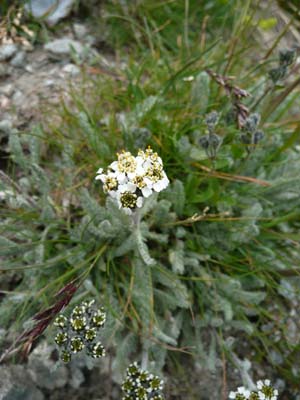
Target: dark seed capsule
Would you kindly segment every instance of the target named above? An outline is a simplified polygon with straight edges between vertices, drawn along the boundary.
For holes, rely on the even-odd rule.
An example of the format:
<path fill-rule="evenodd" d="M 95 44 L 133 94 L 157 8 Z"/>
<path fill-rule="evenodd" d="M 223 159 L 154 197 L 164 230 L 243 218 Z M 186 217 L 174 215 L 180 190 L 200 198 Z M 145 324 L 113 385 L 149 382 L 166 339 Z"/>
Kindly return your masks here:
<path fill-rule="evenodd" d="M 253 143 L 256 144 L 264 138 L 264 132 L 262 131 L 258 131 L 254 133 L 253 138 Z"/>
<path fill-rule="evenodd" d="M 252 143 L 251 136 L 252 135 L 246 134 L 242 134 L 240 137 L 242 143 L 243 143 L 247 145 L 251 144 Z"/>
<path fill-rule="evenodd" d="M 286 76 L 287 72 L 287 66 L 285 65 L 281 65 L 280 67 L 272 69 L 269 72 L 269 76 L 271 80 L 275 83 L 280 80 L 284 78 Z"/>
<path fill-rule="evenodd" d="M 281 50 L 279 54 L 279 61 L 280 65 L 284 65 L 288 66 L 292 64 L 294 61 L 296 57 L 296 50 L 294 49 L 288 49 L 284 50 Z"/>
<path fill-rule="evenodd" d="M 219 113 L 215 111 L 213 111 L 207 115 L 206 116 L 205 120 L 206 124 L 210 127 L 214 127 L 217 123 L 219 118 Z"/>
<path fill-rule="evenodd" d="M 209 146 L 209 136 L 207 135 L 203 136 L 199 139 L 199 144 L 203 149 L 207 150 Z"/>
<path fill-rule="evenodd" d="M 216 134 L 211 134 L 209 137 L 209 146 L 213 148 L 215 150 L 217 150 L 220 146 L 222 142 L 222 138 Z"/>

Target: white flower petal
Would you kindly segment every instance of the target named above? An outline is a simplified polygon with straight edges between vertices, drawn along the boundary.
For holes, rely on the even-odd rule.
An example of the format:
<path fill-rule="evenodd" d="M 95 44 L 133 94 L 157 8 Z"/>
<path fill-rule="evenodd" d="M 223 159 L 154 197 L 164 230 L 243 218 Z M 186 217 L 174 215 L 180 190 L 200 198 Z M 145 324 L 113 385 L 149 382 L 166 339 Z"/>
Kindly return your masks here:
<path fill-rule="evenodd" d="M 136 190 L 136 185 L 130 182 L 127 183 L 122 185 L 119 185 L 118 189 L 120 193 L 129 192 L 134 193 Z"/>
<path fill-rule="evenodd" d="M 148 198 L 152 193 L 152 189 L 147 186 L 145 186 L 145 187 L 141 189 L 142 193 L 145 198 Z"/>
<path fill-rule="evenodd" d="M 116 178 L 118 181 L 118 183 L 123 184 L 127 182 L 128 180 L 128 179 L 125 173 L 121 172 L 117 172 L 116 174 Z"/>
<path fill-rule="evenodd" d="M 97 174 L 102 174 L 103 170 L 103 168 L 99 168 L 96 173 Z"/>
<path fill-rule="evenodd" d="M 258 383 L 256 384 L 258 389 L 260 389 L 258 390 L 262 389 L 263 385 L 263 382 L 260 380 L 256 382 Z"/>
<path fill-rule="evenodd" d="M 236 397 L 236 393 L 234 392 L 230 392 L 229 395 L 229 399 L 235 399 Z"/>
<path fill-rule="evenodd" d="M 109 169 L 110 168 L 115 171 L 118 171 L 118 163 L 119 162 L 115 161 L 113 162 L 109 165 Z"/>
<path fill-rule="evenodd" d="M 108 194 L 109 196 L 115 199 L 119 198 L 118 197 L 118 191 L 109 191 Z"/>

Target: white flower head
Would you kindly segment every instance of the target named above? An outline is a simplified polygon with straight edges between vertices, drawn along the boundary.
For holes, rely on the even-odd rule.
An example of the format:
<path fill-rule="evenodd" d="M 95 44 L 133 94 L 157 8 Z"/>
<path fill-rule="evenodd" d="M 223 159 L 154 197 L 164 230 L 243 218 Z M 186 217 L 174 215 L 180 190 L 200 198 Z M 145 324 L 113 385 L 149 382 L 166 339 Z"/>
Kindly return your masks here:
<path fill-rule="evenodd" d="M 103 168 L 99 168 L 95 179 L 100 180 L 103 184 L 103 191 L 116 200 L 120 208 L 126 213 L 130 215 L 138 208 L 142 207 L 145 198 L 149 197 L 155 192 L 159 192 L 165 189 L 169 184 L 169 180 L 163 168 L 163 161 L 149 146 L 146 150 L 139 150 L 136 158 L 128 151 L 123 150 L 121 153 L 117 154 L 117 160 L 112 162 L 109 166 L 107 172 L 104 172 Z"/>

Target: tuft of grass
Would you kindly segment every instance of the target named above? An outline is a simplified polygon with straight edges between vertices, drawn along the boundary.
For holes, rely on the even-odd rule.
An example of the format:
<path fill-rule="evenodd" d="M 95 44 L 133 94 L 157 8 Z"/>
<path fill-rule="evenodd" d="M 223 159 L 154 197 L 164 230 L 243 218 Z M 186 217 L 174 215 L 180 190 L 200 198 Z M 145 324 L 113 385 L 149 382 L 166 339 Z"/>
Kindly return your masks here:
<path fill-rule="evenodd" d="M 8 174 L 10 179 L 2 179 L 1 189 L 7 192 L 1 212 L 0 254 L 6 261 L 0 272 L 6 276 L 19 278 L 13 289 L 2 299 L 1 318 L 4 325 L 14 331 L 43 306 L 49 306 L 53 294 L 72 279 L 85 277 L 80 290 L 74 296 L 75 302 L 88 294 L 100 298 L 108 313 L 105 335 L 106 342 L 117 350 L 113 367 L 115 373 L 122 374 L 130 358 L 146 347 L 151 361 L 160 369 L 164 366 L 171 351 L 179 358 L 186 353 L 213 371 L 224 354 L 234 363 L 237 358 L 246 357 L 255 362 L 271 365 L 276 373 L 296 385 L 300 378 L 296 370 L 298 342 L 290 332 L 293 311 L 298 303 L 300 190 L 298 133 L 299 123 L 291 118 L 297 100 L 298 86 L 285 80 L 286 87 L 275 86 L 262 97 L 263 91 L 270 83 L 267 72 L 273 59 L 263 60 L 257 42 L 256 8 L 251 1 L 204 1 L 202 8 L 197 1 L 174 2 L 170 1 L 151 2 L 146 0 L 137 2 L 107 2 L 105 19 L 110 39 L 125 67 L 117 64 L 98 75 L 96 65 L 83 71 L 82 86 L 70 86 L 70 99 L 44 117 L 46 122 L 32 131 L 11 134 L 9 143 L 11 162 Z M 96 170 L 113 162 L 116 152 L 123 148 L 133 152 L 150 144 L 162 158 L 171 183 L 170 188 L 145 204 L 140 232 L 132 232 L 130 220 L 107 199 L 94 179 Z M 233 85 L 248 91 L 252 95 L 239 100 L 246 113 L 255 112 L 264 116 L 259 128 L 264 131 L 264 139 L 255 145 L 241 141 L 243 132 L 236 119 L 236 100 L 208 72 L 213 71 Z M 200 143 L 207 131 L 206 116 L 215 109 L 221 116 L 215 132 L 222 142 L 215 157 L 210 157 Z M 247 352 L 240 347 L 242 341 L 248 344 Z M 142 259 L 136 256 L 135 248 L 139 249 Z M 225 10 L 226 18 L 218 25 Z M 233 344 L 228 337 L 236 337 Z"/>

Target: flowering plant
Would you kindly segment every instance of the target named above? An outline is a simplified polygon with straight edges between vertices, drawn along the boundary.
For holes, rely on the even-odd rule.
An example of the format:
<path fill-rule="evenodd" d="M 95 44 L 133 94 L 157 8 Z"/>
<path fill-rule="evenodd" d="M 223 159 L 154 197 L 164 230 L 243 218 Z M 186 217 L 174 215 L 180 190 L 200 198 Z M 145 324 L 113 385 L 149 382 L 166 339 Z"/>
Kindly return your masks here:
<path fill-rule="evenodd" d="M 137 209 L 143 207 L 144 199 L 149 197 L 154 192 L 159 192 L 165 189 L 169 185 L 169 180 L 163 168 L 163 161 L 149 146 L 145 151 L 139 150 L 136 158 L 128 151 L 123 151 L 117 155 L 118 159 L 110 164 L 106 172 L 102 168 L 98 169 L 95 180 L 102 180 L 104 192 L 117 201 L 119 208 L 124 210 L 126 214 L 131 215 Z"/>

